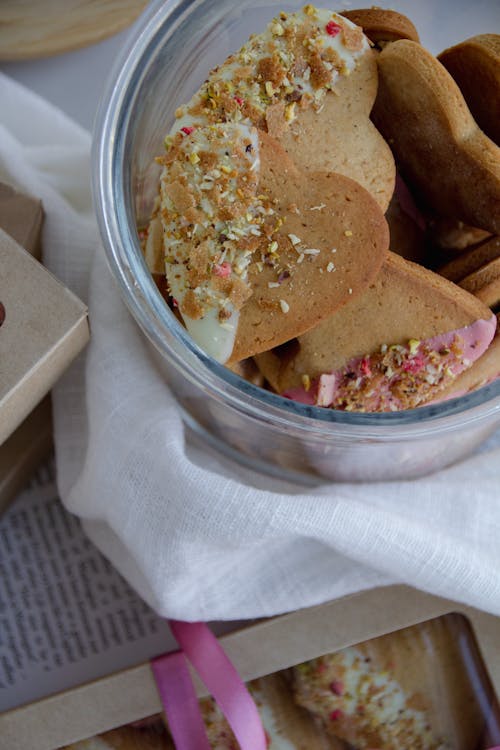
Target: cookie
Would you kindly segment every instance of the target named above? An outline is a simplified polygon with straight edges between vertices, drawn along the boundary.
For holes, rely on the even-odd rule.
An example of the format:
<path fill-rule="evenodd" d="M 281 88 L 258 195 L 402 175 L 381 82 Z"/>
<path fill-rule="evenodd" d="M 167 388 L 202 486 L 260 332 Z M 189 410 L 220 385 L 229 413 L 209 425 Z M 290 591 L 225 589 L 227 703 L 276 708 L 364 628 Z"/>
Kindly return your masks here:
<path fill-rule="evenodd" d="M 369 289 L 303 336 L 274 352 L 257 357 L 257 365 L 276 391 L 296 400 L 306 403 L 352 411 L 389 411 L 415 407 L 433 400 L 465 369 L 485 351 L 494 335 L 496 322 L 489 309 L 475 297 L 430 271 L 390 253 L 386 259 L 379 274 Z"/>
<path fill-rule="evenodd" d="M 348 748 L 390 750 L 467 750 L 485 745 L 480 741 L 484 734 L 484 709 L 471 682 L 466 627 L 456 615 L 447 615 L 328 654 L 292 669 L 295 700 L 315 717 L 327 733 L 343 740 Z"/>
<path fill-rule="evenodd" d="M 271 348 L 297 335 L 291 331 L 308 330 L 330 314 L 328 310 L 337 309 L 364 290 L 377 275 L 385 256 L 389 240 L 387 224 L 375 200 L 357 183 L 342 175 L 320 172 L 306 175 L 283 170 L 284 158 L 276 158 L 276 147 L 267 139 L 260 138 L 269 145 L 262 153 L 262 162 L 270 165 L 267 171 L 263 169 L 259 189 L 272 197 L 276 213 L 287 218 L 274 237 L 279 257 L 274 264 L 264 262 L 264 267 L 254 262 L 248 272 L 253 293 L 241 312 L 236 341 L 231 360 L 236 360 Z M 264 157 L 266 149 L 275 160 L 274 167 Z"/>
<path fill-rule="evenodd" d="M 162 163 L 160 215 L 163 226 L 166 272 L 171 295 L 192 338 L 209 354 L 223 363 L 235 362 L 271 348 L 310 329 L 372 283 L 383 262 L 389 242 L 387 223 L 375 199 L 359 184 L 341 174 L 299 172 L 282 147 L 267 134 L 243 125 L 219 124 L 177 135 Z"/>
<path fill-rule="evenodd" d="M 408 39 L 418 42 L 420 41 L 418 33 L 413 23 L 405 16 L 393 10 L 389 10 L 373 7 L 365 9 L 355 9 L 347 11 L 343 10 L 341 15 L 362 28 L 365 34 L 376 47 L 382 48 L 388 43 L 403 39 Z"/>
<path fill-rule="evenodd" d="M 246 684 L 258 708 L 270 750 L 274 748 L 285 750 L 345 750 L 344 744 L 339 740 L 327 737 L 322 729 L 308 712 L 298 707 L 294 700 L 289 684 L 283 673 L 276 673 Z M 235 750 L 238 746 L 233 733 L 222 713 L 213 699 L 205 698 L 200 701 L 201 712 L 206 726 L 209 743 L 214 750 Z"/>
<path fill-rule="evenodd" d="M 456 83 L 441 63 L 420 45 L 410 40 L 400 40 L 389 45 L 378 55 L 379 85 L 376 103 L 372 113 L 375 124 L 390 143 L 404 178 L 422 201 L 436 214 L 461 220 L 470 225 L 496 234 L 500 232 L 500 149 L 477 126 Z"/>
<path fill-rule="evenodd" d="M 436 732 L 432 704 L 420 685 L 413 685 L 408 689 L 400 673 L 405 671 L 403 665 L 396 671 L 388 649 L 385 653 L 372 642 L 346 648 L 336 653 L 323 656 L 293 668 L 293 689 L 296 703 L 314 716 L 327 734 L 346 743 L 348 748 L 383 748 L 387 750 L 442 750 L 446 747 L 441 736 Z"/>
<path fill-rule="evenodd" d="M 442 63 L 457 83 L 476 121 L 482 130 L 500 146 L 500 34 L 481 34 L 468 39 L 461 43 L 445 50 L 438 56 L 438 60 Z"/>
<path fill-rule="evenodd" d="M 396 189 L 385 215 L 389 226 L 391 251 L 400 255 L 405 258 L 414 262 L 425 263 L 427 254 L 427 249 L 425 229 L 425 222 L 413 201 L 407 187 L 398 176 L 396 180 Z"/>
<path fill-rule="evenodd" d="M 369 118 L 376 97 L 378 76 L 375 55 L 361 29 L 340 15 L 306 5 L 303 10 L 293 14 L 282 13 L 272 21 L 263 33 L 254 35 L 238 52 L 213 71 L 189 103 L 176 111 L 177 119 L 171 134 L 187 129 L 223 122 L 250 124 L 266 131 L 286 149 L 298 168 L 304 172 L 327 171 L 338 172 L 354 179 L 372 193 L 385 212 L 394 188 L 395 167 L 392 152 Z"/>
<path fill-rule="evenodd" d="M 457 283 L 466 277 L 478 270 L 487 263 L 500 258 L 500 237 L 493 237 L 471 248 L 466 252 L 460 255 L 438 269 L 438 273 L 451 281 Z"/>
<path fill-rule="evenodd" d="M 433 245 L 448 252 L 459 253 L 491 237 L 491 233 L 481 229 L 467 225 L 461 220 L 445 218 L 432 218 L 428 220 L 427 231 Z"/>
<path fill-rule="evenodd" d="M 142 229 L 138 232 L 142 250 L 145 261 L 148 268 L 153 275 L 163 277 L 165 273 L 165 265 L 163 245 L 163 229 L 159 212 L 160 205 L 158 200 L 153 210 L 152 216 L 148 226 Z"/>
<path fill-rule="evenodd" d="M 337 172 L 352 178 L 372 193 L 384 212 L 387 208 L 394 190 L 395 178 L 395 165 L 391 150 L 372 122 L 369 117 L 377 92 L 377 66 L 374 52 L 368 48 L 350 75 L 340 77 L 335 87 L 335 93 L 329 92 L 325 98 L 319 113 L 312 108 L 305 110 L 282 132 L 275 135 L 294 160 L 297 166 L 304 171 L 316 170 Z"/>
<path fill-rule="evenodd" d="M 467 370 L 458 376 L 451 385 L 443 390 L 440 395 L 440 401 L 458 397 L 466 394 L 490 383 L 500 377 L 500 315 L 497 315 L 497 328 L 495 336 L 485 353 Z"/>
<path fill-rule="evenodd" d="M 459 286 L 474 295 L 485 304 L 495 310 L 500 304 L 500 256 L 490 261 L 460 280 Z"/>
<path fill-rule="evenodd" d="M 235 362 L 227 366 L 230 370 L 240 377 L 256 386 L 263 387 L 264 385 L 264 378 L 253 359 L 252 357 L 247 359 Z"/>

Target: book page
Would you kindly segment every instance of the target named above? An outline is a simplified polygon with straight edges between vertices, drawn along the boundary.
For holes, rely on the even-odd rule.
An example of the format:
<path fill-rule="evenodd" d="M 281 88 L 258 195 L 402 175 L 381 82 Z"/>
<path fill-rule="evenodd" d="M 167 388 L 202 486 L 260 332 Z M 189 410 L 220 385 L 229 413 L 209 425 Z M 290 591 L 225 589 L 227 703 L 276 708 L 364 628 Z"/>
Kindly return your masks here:
<path fill-rule="evenodd" d="M 175 643 L 166 622 L 155 614 L 130 587 L 83 533 L 78 519 L 63 508 L 49 472 L 46 468 L 31 487 L 25 491 L 0 519 L 0 711 L 15 707 L 145 661 L 152 657 L 174 649 Z"/>

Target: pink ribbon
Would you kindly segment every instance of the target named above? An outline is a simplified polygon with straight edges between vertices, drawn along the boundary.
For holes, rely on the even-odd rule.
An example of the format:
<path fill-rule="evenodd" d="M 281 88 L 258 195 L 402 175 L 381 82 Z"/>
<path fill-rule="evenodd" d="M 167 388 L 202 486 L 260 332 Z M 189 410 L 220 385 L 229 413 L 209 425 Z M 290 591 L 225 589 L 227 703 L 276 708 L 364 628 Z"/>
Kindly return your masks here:
<path fill-rule="evenodd" d="M 254 701 L 238 673 L 213 634 L 204 623 L 193 623 L 170 621 L 170 627 L 177 641 L 213 697 L 227 720 L 242 750 L 266 750 L 267 746 L 266 737 L 258 711 Z"/>
<path fill-rule="evenodd" d="M 182 652 L 173 652 L 152 660 L 151 665 L 168 722 L 169 728 L 177 750 L 210 750 L 210 745 L 208 741 L 196 694 L 191 679 L 185 656 Z"/>
<path fill-rule="evenodd" d="M 170 627 L 182 651 L 159 657 L 151 662 L 152 668 L 175 746 L 177 750 L 211 750 L 197 699 L 186 662 L 187 657 L 214 698 L 232 730 L 242 750 L 267 750 L 266 737 L 256 705 L 236 670 L 213 634 L 205 624 L 170 621 Z"/>

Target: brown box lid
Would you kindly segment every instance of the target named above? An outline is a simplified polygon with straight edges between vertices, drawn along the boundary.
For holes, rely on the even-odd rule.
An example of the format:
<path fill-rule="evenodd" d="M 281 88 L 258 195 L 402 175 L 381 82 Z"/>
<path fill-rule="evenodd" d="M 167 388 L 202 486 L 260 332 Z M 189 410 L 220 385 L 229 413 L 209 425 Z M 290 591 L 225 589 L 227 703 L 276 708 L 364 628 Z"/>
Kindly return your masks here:
<path fill-rule="evenodd" d="M 5 441 L 48 392 L 60 376 L 88 341 L 89 333 L 86 307 L 74 294 L 67 289 L 4 231 L 0 229 L 0 445 Z"/>

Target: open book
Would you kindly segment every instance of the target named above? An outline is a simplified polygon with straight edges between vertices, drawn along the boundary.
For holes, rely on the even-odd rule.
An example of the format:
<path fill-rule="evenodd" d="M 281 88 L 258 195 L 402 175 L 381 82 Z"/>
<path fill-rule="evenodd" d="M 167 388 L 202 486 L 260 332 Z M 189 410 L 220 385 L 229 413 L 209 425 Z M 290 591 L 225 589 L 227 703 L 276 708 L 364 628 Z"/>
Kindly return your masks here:
<path fill-rule="evenodd" d="M 175 643 L 166 623 L 147 606 L 85 536 L 77 518 L 67 512 L 59 501 L 50 467 L 44 467 L 29 487 L 0 519 L 0 712 L 136 664 L 175 648 Z"/>

